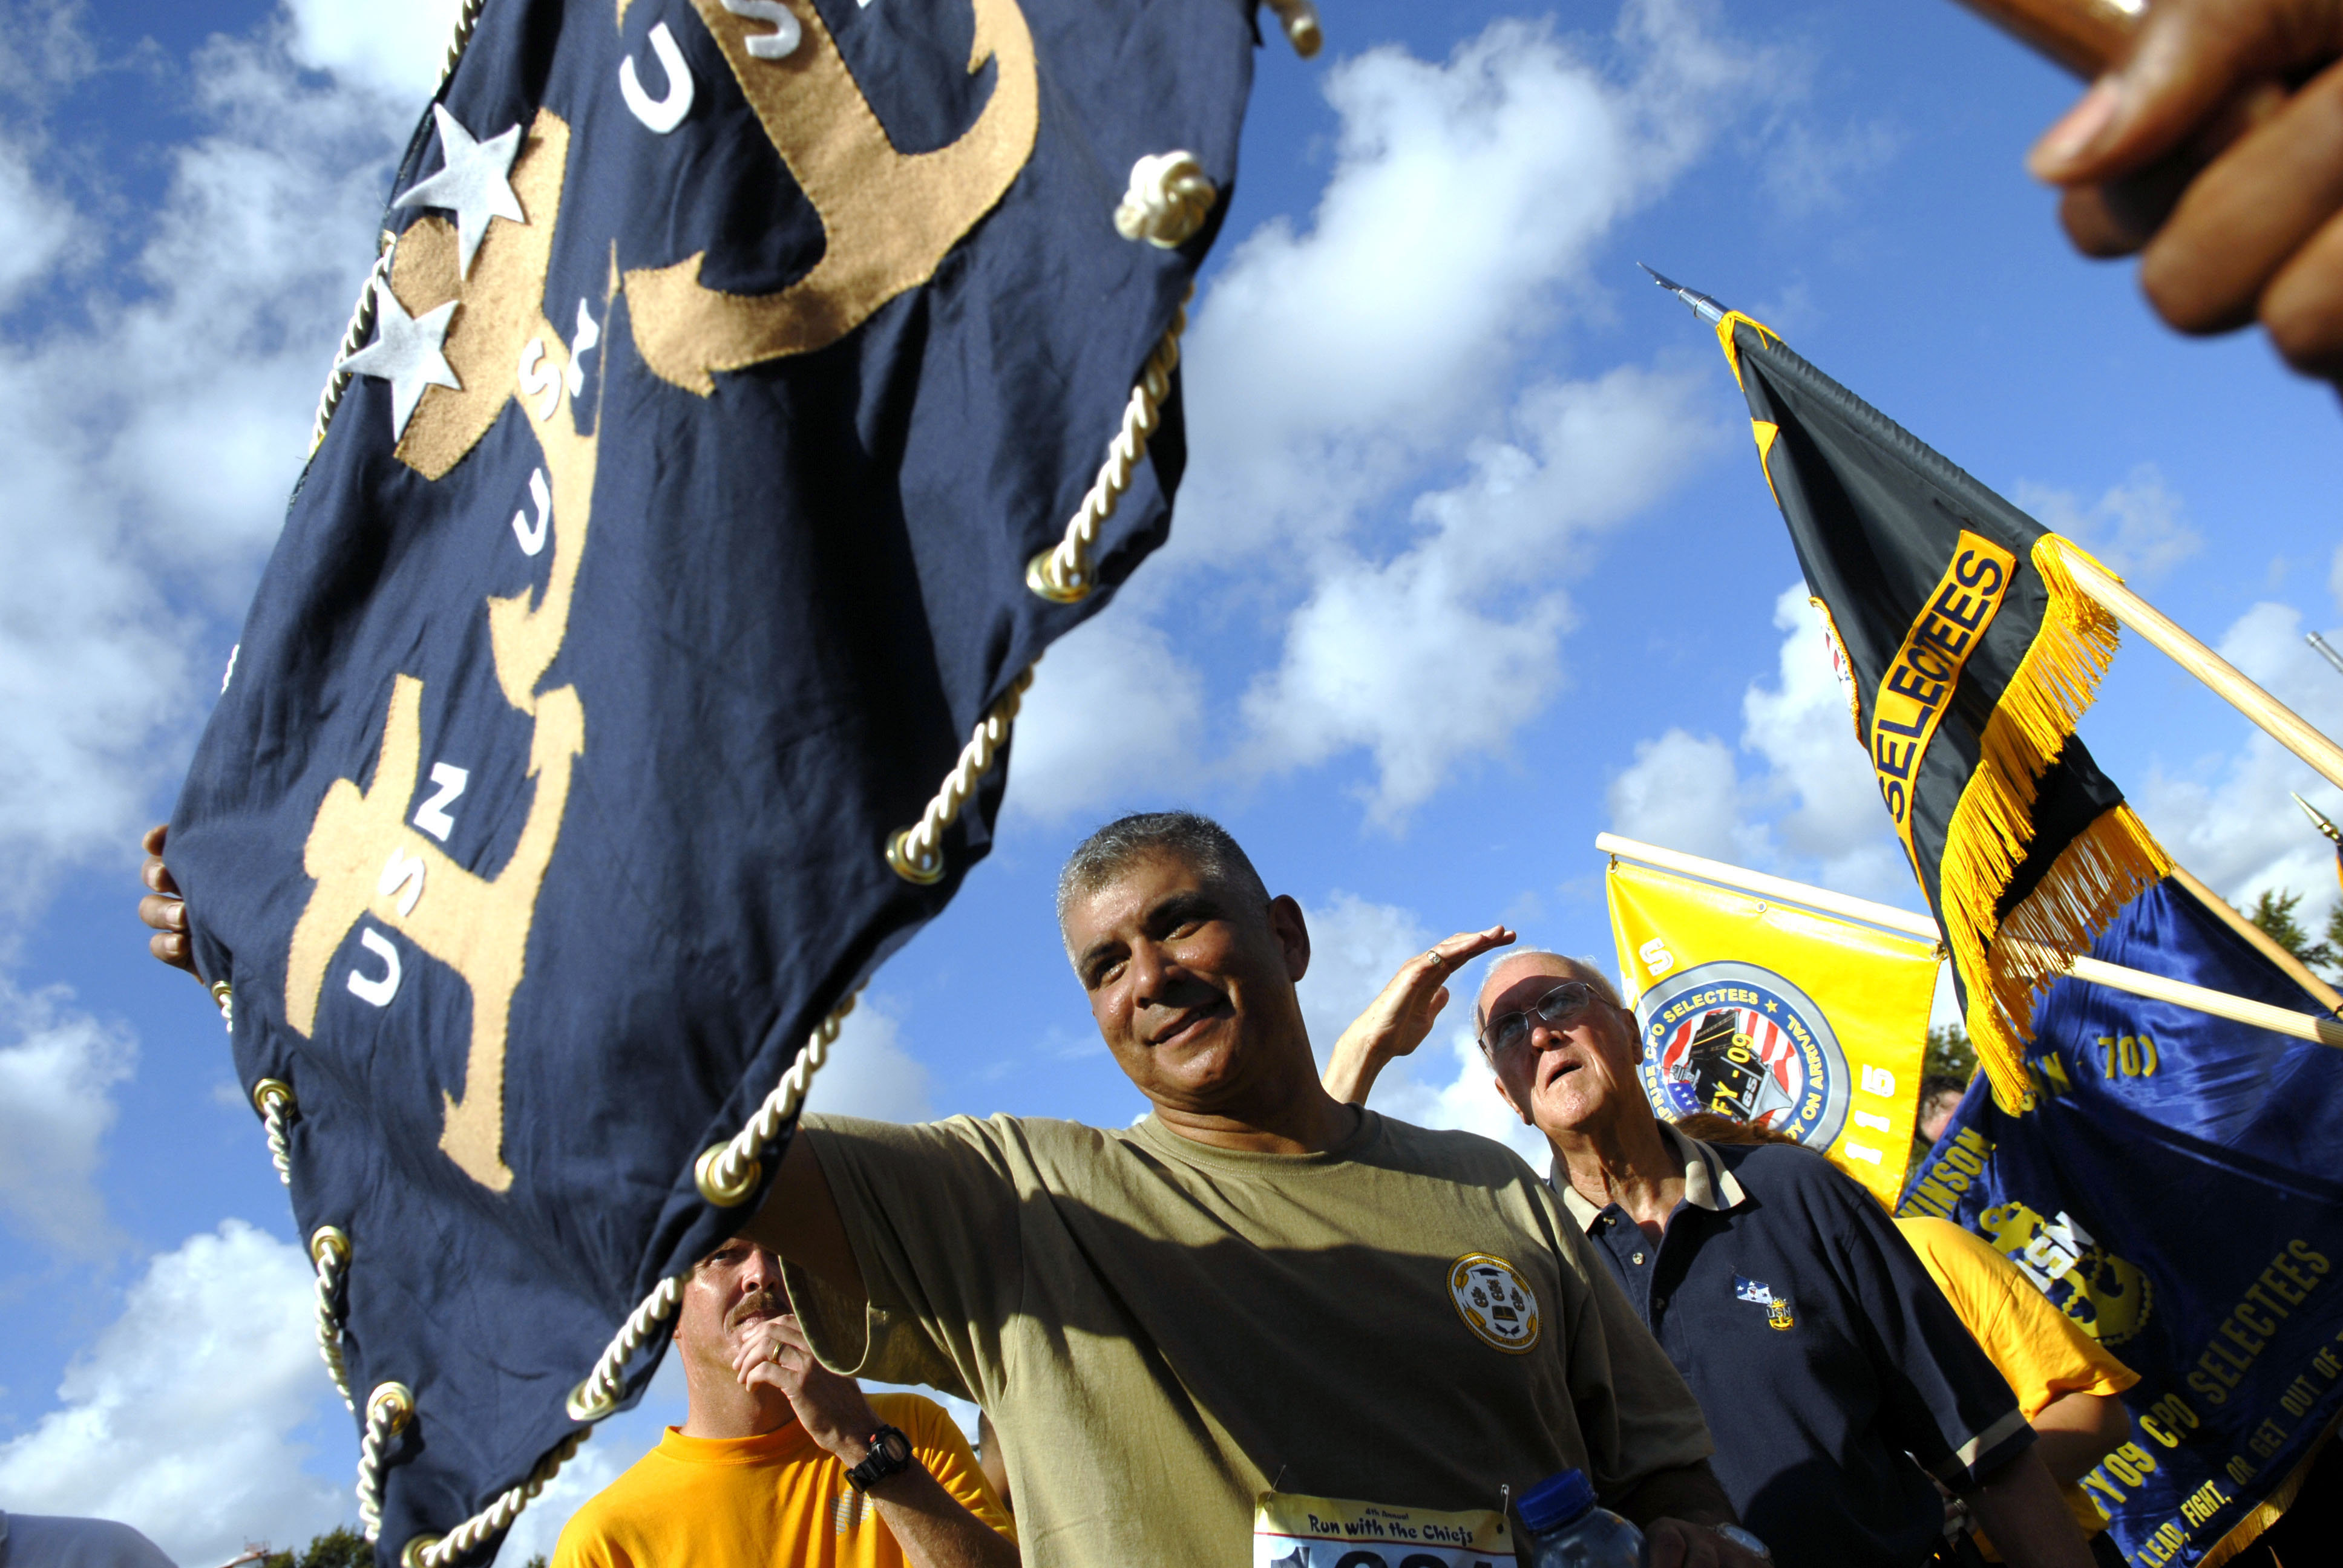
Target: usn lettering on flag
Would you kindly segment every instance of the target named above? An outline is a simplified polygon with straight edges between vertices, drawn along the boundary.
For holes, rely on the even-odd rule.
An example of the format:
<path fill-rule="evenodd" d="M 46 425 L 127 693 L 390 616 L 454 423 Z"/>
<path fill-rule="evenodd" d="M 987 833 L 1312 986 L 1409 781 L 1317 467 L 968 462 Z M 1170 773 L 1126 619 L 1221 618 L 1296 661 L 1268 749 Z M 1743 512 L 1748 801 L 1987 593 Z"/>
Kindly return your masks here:
<path fill-rule="evenodd" d="M 624 0 L 468 4 L 454 65 L 408 152 L 306 473 L 176 810 L 169 841 L 201 974 L 232 1000 L 236 1070 L 283 1147 L 294 1211 L 321 1267 L 324 1342 L 367 1432 L 359 1507 L 384 1555 L 440 1568 L 480 1558 L 591 1423 L 640 1395 L 656 1364 L 681 1275 L 754 1210 L 803 1096 L 799 1050 L 826 1045 L 859 986 L 948 900 L 989 843 L 1015 706 L 1043 648 L 1099 608 L 1164 534 L 1185 451 L 1175 369 L 1182 305 L 1227 204 L 1254 42 L 1249 6 L 1212 0 Z"/>
<path fill-rule="evenodd" d="M 1718 338 L 1746 398 L 1764 474 L 1788 528 L 1813 599 L 1851 677 L 1850 716 L 1896 833 L 1950 948 L 1970 1034 L 1996 1091 L 2010 1104 L 2026 1091 L 2021 1056 L 2037 994 L 2134 896 L 2169 870 L 2169 861 L 2073 734 L 2117 645 L 2115 619 L 2076 585 L 2066 562 L 2079 552 L 1787 349 L 1771 330 L 1741 313 L 1713 309 Z"/>
<path fill-rule="evenodd" d="M 1640 1030 L 1642 1085 L 1658 1114 L 1669 1120 L 1704 1111 L 1758 1124 L 1818 1149 L 1888 1206 L 1901 1191 L 1910 1152 L 1929 1014 L 1942 955 L 1936 944 L 1614 857 L 1605 877 L 1610 916 L 1621 970 Z"/>

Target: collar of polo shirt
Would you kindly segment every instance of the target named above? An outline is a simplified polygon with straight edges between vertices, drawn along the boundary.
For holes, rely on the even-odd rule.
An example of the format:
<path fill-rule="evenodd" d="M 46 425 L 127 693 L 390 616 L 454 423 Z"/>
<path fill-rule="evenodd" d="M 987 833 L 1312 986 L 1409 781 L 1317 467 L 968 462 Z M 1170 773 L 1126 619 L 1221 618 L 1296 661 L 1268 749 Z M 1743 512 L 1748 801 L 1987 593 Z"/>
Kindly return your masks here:
<path fill-rule="evenodd" d="M 1710 1147 L 1684 1134 L 1664 1120 L 1658 1123 L 1663 1136 L 1671 1141 L 1684 1169 L 1684 1202 L 1715 1211 L 1729 1211 L 1747 1201 L 1745 1190 Z M 1566 1208 L 1583 1230 L 1591 1231 L 1603 1208 L 1588 1201 L 1565 1181 L 1555 1181 L 1549 1176 Z"/>

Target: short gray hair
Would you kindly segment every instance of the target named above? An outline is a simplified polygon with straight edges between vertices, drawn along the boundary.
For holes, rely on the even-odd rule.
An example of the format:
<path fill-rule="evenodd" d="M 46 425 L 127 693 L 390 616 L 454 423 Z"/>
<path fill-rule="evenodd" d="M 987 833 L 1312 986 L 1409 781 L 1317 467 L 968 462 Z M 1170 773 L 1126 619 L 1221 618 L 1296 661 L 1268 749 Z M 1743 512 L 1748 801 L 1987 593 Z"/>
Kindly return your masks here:
<path fill-rule="evenodd" d="M 1071 853 L 1062 869 L 1057 884 L 1055 906 L 1061 931 L 1072 904 L 1114 881 L 1135 862 L 1158 856 L 1173 858 L 1215 882 L 1257 897 L 1264 906 L 1269 899 L 1264 881 L 1237 841 L 1218 823 L 1193 811 L 1173 810 L 1125 815 L 1097 829 Z"/>
<path fill-rule="evenodd" d="M 1600 961 L 1587 957 L 1574 957 L 1545 949 L 1499 950 L 1489 956 L 1474 986 L 1474 1020 L 1476 1042 L 1487 1025 L 1481 1010 L 1480 997 L 1499 967 L 1524 960 L 1544 959 L 1567 967 L 1574 977 L 1586 981 L 1600 999 L 1614 1007 L 1623 1007 L 1618 992 Z"/>

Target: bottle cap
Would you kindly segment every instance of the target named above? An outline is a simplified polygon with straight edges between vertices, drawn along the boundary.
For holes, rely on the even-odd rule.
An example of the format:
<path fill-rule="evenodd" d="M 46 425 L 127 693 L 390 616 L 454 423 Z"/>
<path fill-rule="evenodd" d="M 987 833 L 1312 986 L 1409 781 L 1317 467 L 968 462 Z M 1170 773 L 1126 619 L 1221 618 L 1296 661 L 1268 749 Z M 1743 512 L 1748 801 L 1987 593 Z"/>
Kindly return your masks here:
<path fill-rule="evenodd" d="M 1595 1499 L 1593 1486 L 1584 1472 L 1573 1467 L 1545 1480 L 1521 1495 L 1517 1507 L 1523 1522 L 1530 1530 L 1541 1533 L 1574 1521 L 1594 1506 Z"/>

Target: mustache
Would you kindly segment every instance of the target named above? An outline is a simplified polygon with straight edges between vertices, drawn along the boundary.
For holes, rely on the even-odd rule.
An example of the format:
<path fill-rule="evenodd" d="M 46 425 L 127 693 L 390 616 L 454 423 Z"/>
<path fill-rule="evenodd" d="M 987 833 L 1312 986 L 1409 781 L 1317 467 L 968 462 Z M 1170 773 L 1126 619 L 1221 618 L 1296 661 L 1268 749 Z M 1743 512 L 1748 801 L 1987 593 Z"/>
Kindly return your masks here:
<path fill-rule="evenodd" d="M 728 1333 L 751 1316 L 770 1316 L 785 1313 L 790 1309 L 788 1298 L 779 1288 L 766 1287 L 745 1298 L 728 1312 L 723 1326 Z"/>

